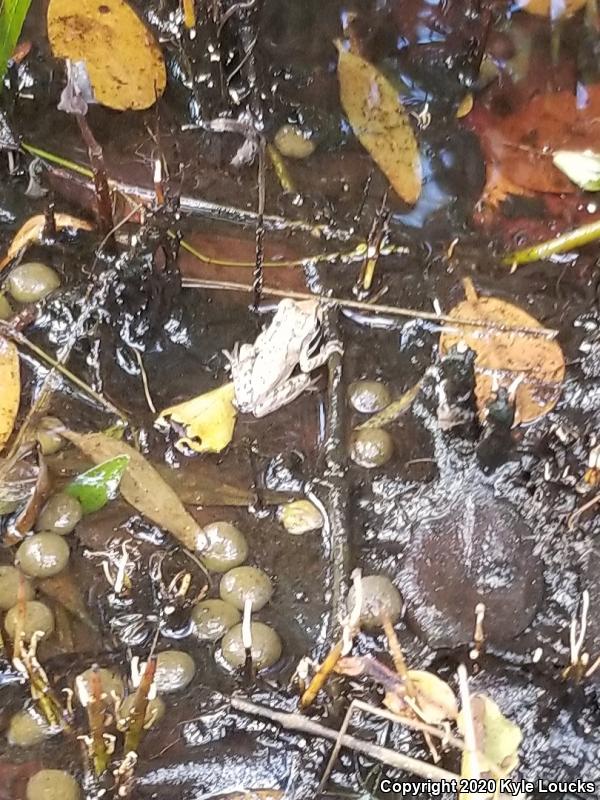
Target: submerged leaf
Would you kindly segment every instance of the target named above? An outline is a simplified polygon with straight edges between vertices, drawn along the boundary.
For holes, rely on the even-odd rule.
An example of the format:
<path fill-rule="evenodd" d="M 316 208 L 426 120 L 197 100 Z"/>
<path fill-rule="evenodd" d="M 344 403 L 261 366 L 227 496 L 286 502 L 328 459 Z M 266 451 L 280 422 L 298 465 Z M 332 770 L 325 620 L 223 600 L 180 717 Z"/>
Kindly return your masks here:
<path fill-rule="evenodd" d="M 84 513 L 91 513 L 99 510 L 105 506 L 108 502 L 116 497 L 122 477 L 129 463 L 129 458 L 126 454 L 110 459 L 94 467 L 78 476 L 65 488 L 65 492 L 78 500 Z"/>
<path fill-rule="evenodd" d="M 485 695 L 475 695 L 471 700 L 473 719 L 473 724 L 478 751 L 483 754 L 487 762 L 480 765 L 484 771 L 493 773 L 504 777 L 514 770 L 518 764 L 518 751 L 523 738 L 520 727 L 505 717 L 495 702 Z M 458 716 L 457 722 L 459 730 L 464 734 L 464 719 L 462 711 Z"/>
<path fill-rule="evenodd" d="M 0 263 L 0 270 L 4 268 L 9 262 L 18 256 L 21 251 L 31 244 L 40 241 L 46 224 L 46 220 L 43 214 L 39 214 L 32 217 L 25 222 L 17 232 L 10 245 L 7 253 Z M 68 228 L 87 230 L 92 230 L 92 225 L 88 222 L 77 217 L 62 213 L 55 213 L 54 217 L 56 229 L 60 230 Z"/>
<path fill-rule="evenodd" d="M 571 16 L 584 7 L 589 0 L 517 0 L 517 8 L 538 16 L 547 16 L 553 19 L 558 19 L 564 16 Z"/>
<path fill-rule="evenodd" d="M 586 191 L 596 192 L 600 190 L 600 154 L 591 150 L 580 151 L 560 150 L 553 154 L 553 163 L 559 169 L 575 184 Z"/>
<path fill-rule="evenodd" d="M 565 373 L 565 362 L 561 347 L 555 342 L 541 336 L 499 330 L 457 326 L 459 331 L 449 329 L 440 336 L 440 350 L 443 355 L 460 342 L 464 343 L 477 354 L 475 365 L 476 371 L 476 397 L 479 410 L 482 415 L 487 405 L 500 387 L 514 390 L 517 422 L 528 423 L 551 411 L 557 403 L 561 391 Z M 453 308 L 448 315 L 457 320 L 474 320 L 523 328 L 541 328 L 539 321 L 517 306 L 493 297 L 478 297 L 470 282 L 465 284 L 468 298 Z"/>
<path fill-rule="evenodd" d="M 192 551 L 202 551 L 206 545 L 206 537 L 203 529 L 187 511 L 175 492 L 162 478 L 158 472 L 142 455 L 129 445 L 100 433 L 80 434 L 66 429 L 62 434 L 97 464 L 102 464 L 105 460 L 127 455 L 129 462 L 121 480 L 120 488 L 121 494 L 126 501 L 154 523 L 173 534 L 185 547 Z"/>
<path fill-rule="evenodd" d="M 418 145 L 407 113 L 402 106 L 397 91 L 382 73 L 366 60 L 348 51 L 338 41 L 336 45 L 339 51 L 338 72 L 341 103 L 356 136 L 385 175 L 396 192 L 406 203 L 414 204 L 419 199 L 422 183 L 422 173 Z"/>
<path fill-rule="evenodd" d="M 68 59 L 74 62 L 84 61 L 97 101 L 105 106 L 119 110 L 149 108 L 162 94 L 166 85 L 166 72 L 164 60 L 160 49 L 152 34 L 130 6 L 123 0 L 50 0 L 47 13 L 48 35 L 53 53 L 56 57 Z"/>
<path fill-rule="evenodd" d="M 20 379 L 19 358 L 16 346 L 6 339 L 0 337 L 0 452 L 12 433 L 19 407 L 21 386 Z"/>
<path fill-rule="evenodd" d="M 158 427 L 164 427 L 171 423 L 184 426 L 185 436 L 179 439 L 176 446 L 180 448 L 186 446 L 199 453 L 210 452 L 220 452 L 229 444 L 232 438 L 237 414 L 233 401 L 235 396 L 233 383 L 230 382 L 221 387 L 198 396 L 190 400 L 163 410 L 155 422 Z"/>

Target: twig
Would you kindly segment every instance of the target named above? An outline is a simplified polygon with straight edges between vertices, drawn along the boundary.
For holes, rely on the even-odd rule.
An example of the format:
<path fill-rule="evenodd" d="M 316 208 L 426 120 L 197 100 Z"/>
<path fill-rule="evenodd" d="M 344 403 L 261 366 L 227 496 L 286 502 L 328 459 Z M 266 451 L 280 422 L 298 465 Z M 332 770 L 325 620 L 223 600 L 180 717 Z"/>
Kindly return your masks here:
<path fill-rule="evenodd" d="M 95 138 L 84 115 L 77 112 L 75 116 L 88 151 L 93 177 L 96 194 L 98 217 L 101 232 L 107 237 L 114 228 L 110 191 L 102 148 Z"/>
<path fill-rule="evenodd" d="M 389 305 L 372 303 L 329 296 L 316 295 L 306 292 L 263 287 L 263 294 L 278 297 L 289 297 L 294 299 L 305 300 L 318 298 L 324 305 L 368 311 L 374 314 L 382 314 L 431 321 L 441 324 L 451 325 L 458 331 L 465 326 L 518 335 L 539 337 L 554 339 L 559 334 L 557 329 L 520 327 L 480 320 L 467 320 L 461 318 L 459 322 L 453 316 Z M 191 278 L 183 278 L 182 282 L 183 288 L 201 288 L 230 291 L 252 291 L 252 285 L 238 282 Z"/>
<path fill-rule="evenodd" d="M 547 259 L 554 255 L 564 253 L 586 245 L 600 238 L 600 220 L 581 226 L 544 242 L 515 251 L 502 259 L 502 263 L 512 267 L 536 261 Z"/>
<path fill-rule="evenodd" d="M 125 754 L 132 752 L 137 752 L 144 727 L 148 704 L 149 696 L 155 676 L 157 661 L 156 655 L 151 654 L 146 663 L 143 675 L 135 696 L 132 709 L 130 715 L 128 727 L 125 738 L 124 749 Z"/>
<path fill-rule="evenodd" d="M 387 765 L 419 776 L 432 781 L 449 780 L 458 780 L 459 776 L 453 773 L 372 743 L 362 741 L 352 736 L 343 735 L 340 740 L 340 746 L 359 752 Z M 335 742 L 338 738 L 338 732 L 324 726 L 298 714 L 275 711 L 269 708 L 255 704 L 242 698 L 234 696 L 231 700 L 231 705 L 233 709 L 269 720 L 279 725 L 285 729 L 327 739 Z"/>
<path fill-rule="evenodd" d="M 258 191 L 257 218 L 255 235 L 256 243 L 256 249 L 255 262 L 253 276 L 253 310 L 257 311 L 261 301 L 262 293 L 264 282 L 264 237 L 265 233 L 264 220 L 266 192 L 266 185 L 265 174 L 266 166 L 265 149 L 266 145 L 264 137 L 260 135 L 258 145 Z"/>
<path fill-rule="evenodd" d="M 308 708 L 314 701 L 319 692 L 324 686 L 339 660 L 341 656 L 344 643 L 340 640 L 333 646 L 325 659 L 322 663 L 310 682 L 302 696 L 300 703 L 302 708 Z"/>
<path fill-rule="evenodd" d="M 93 664 L 90 679 L 90 695 L 86 710 L 87 710 L 90 733 L 92 755 L 96 776 L 103 774 L 107 769 L 110 759 L 104 735 L 104 706 L 102 700 L 102 686 L 98 666 Z"/>
<path fill-rule="evenodd" d="M 266 150 L 272 166 L 281 186 L 282 189 L 285 193 L 296 194 L 296 188 L 293 181 L 286 164 L 282 156 L 274 145 L 268 144 Z"/>
<path fill-rule="evenodd" d="M 582 515 L 600 502 L 600 493 L 598 493 L 578 509 L 571 514 L 568 519 L 567 526 L 569 531 L 574 530 L 578 520 Z"/>

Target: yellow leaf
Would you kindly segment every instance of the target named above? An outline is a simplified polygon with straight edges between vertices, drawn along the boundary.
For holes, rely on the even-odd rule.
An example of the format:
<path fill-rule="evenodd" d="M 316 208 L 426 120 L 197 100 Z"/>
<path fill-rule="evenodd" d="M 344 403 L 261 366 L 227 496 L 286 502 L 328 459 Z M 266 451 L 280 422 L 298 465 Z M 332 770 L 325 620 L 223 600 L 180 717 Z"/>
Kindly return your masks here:
<path fill-rule="evenodd" d="M 474 99 L 473 94 L 469 92 L 464 96 L 457 109 L 456 114 L 456 118 L 460 119 L 465 117 L 472 111 L 474 104 Z"/>
<path fill-rule="evenodd" d="M 162 94 L 166 85 L 166 69 L 161 51 L 153 35 L 129 5 L 123 0 L 50 0 L 47 13 L 48 35 L 54 56 L 75 61 L 84 61 L 97 101 L 106 106 L 119 110 L 149 108 Z"/>
<path fill-rule="evenodd" d="M 409 670 L 408 673 L 414 694 L 414 700 L 423 720 L 429 724 L 436 725 L 446 720 L 455 720 L 458 714 L 458 704 L 454 693 L 447 683 L 432 673 L 420 670 Z"/>
<path fill-rule="evenodd" d="M 371 64 L 359 56 L 344 49 L 341 43 L 335 42 L 339 52 L 338 71 L 341 103 L 356 136 L 385 175 L 396 192 L 406 203 L 414 204 L 419 199 L 422 183 L 422 173 L 418 145 L 407 113 L 401 104 L 398 92 L 384 76 Z"/>
<path fill-rule="evenodd" d="M 46 221 L 44 215 L 39 214 L 32 217 L 25 222 L 17 232 L 10 245 L 7 253 L 0 263 L 0 271 L 12 260 L 25 248 L 32 243 L 40 241 L 42 236 Z M 69 228 L 75 229 L 92 230 L 92 225 L 85 220 L 62 213 L 57 213 L 54 215 L 56 228 L 58 230 Z"/>
<path fill-rule="evenodd" d="M 18 411 L 20 399 L 20 375 L 18 351 L 12 342 L 0 337 L 0 451 L 4 446 L 12 432 Z"/>
<path fill-rule="evenodd" d="M 585 7 L 588 0 L 517 0 L 517 7 L 529 13 L 540 16 L 546 16 L 557 19 L 563 16 L 571 16 L 581 9 Z"/>
<path fill-rule="evenodd" d="M 556 342 L 541 336 L 499 330 L 457 326 L 458 330 L 443 332 L 440 338 L 440 350 L 443 356 L 456 344 L 463 342 L 476 353 L 476 397 L 480 414 L 484 411 L 497 388 L 515 386 L 516 421 L 527 424 L 552 410 L 559 398 L 565 373 L 565 362 L 561 348 Z M 467 299 L 453 308 L 448 315 L 457 320 L 474 320 L 496 324 L 534 329 L 542 327 L 538 321 L 518 306 L 493 297 L 478 297 L 469 280 L 465 285 Z"/>
<path fill-rule="evenodd" d="M 479 765 L 483 771 L 490 772 L 496 776 L 505 777 L 518 766 L 518 751 L 523 738 L 520 727 L 505 717 L 495 702 L 485 695 L 477 695 L 471 698 L 473 720 L 477 749 L 485 757 L 485 763 Z M 458 716 L 457 723 L 460 732 L 464 734 L 464 719 L 462 711 Z M 469 767 L 468 760 L 463 759 L 463 767 Z M 463 778 L 471 776 L 463 773 Z"/>
<path fill-rule="evenodd" d="M 178 447 L 186 445 L 196 452 L 220 452 L 229 444 L 232 438 L 237 414 L 233 401 L 235 396 L 232 382 L 182 403 L 163 410 L 155 422 L 160 427 L 172 421 L 184 426 L 186 435 L 177 442 Z"/>

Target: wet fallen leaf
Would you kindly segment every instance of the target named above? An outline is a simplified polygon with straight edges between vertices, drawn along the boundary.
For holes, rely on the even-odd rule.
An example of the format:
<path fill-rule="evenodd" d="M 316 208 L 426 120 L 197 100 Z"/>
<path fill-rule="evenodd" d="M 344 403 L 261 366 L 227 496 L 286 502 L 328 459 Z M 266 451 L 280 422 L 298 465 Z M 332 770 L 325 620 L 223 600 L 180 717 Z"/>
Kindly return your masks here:
<path fill-rule="evenodd" d="M 18 541 L 26 534 L 32 530 L 39 513 L 50 491 L 50 481 L 46 462 L 42 454 L 39 452 L 38 460 L 37 475 L 37 479 L 23 507 L 17 517 L 8 528 L 5 540 L 5 544 L 9 544 L 14 536 L 14 541 Z"/>
<path fill-rule="evenodd" d="M 487 763 L 480 765 L 484 771 L 495 773 L 502 777 L 509 775 L 518 766 L 518 751 L 523 738 L 520 727 L 505 717 L 495 702 L 485 695 L 476 695 L 471 698 L 472 712 L 476 743 L 478 751 L 485 757 Z M 464 717 L 462 712 L 458 715 L 457 724 L 460 732 L 464 734 Z"/>
<path fill-rule="evenodd" d="M 418 145 L 407 113 L 401 103 L 398 92 L 381 72 L 361 57 L 345 49 L 341 42 L 335 42 L 339 52 L 338 71 L 341 103 L 356 136 L 385 175 L 396 192 L 406 203 L 414 204 L 419 199 L 422 183 L 422 173 Z"/>
<path fill-rule="evenodd" d="M 80 503 L 84 514 L 92 513 L 101 509 L 112 499 L 116 497 L 121 480 L 129 462 L 128 456 L 124 455 L 107 460 L 103 463 L 93 467 L 75 478 L 64 490 L 68 494 L 77 499 Z"/>
<path fill-rule="evenodd" d="M 565 362 L 561 348 L 557 343 L 542 336 L 470 327 L 457 330 L 447 330 L 440 336 L 440 351 L 443 356 L 460 341 L 476 352 L 476 397 L 479 410 L 482 415 L 486 406 L 499 387 L 512 388 L 515 394 L 516 422 L 529 423 L 552 410 L 559 398 L 565 373 Z M 465 284 L 467 299 L 453 308 L 448 314 L 458 321 L 466 319 L 518 327 L 541 328 L 541 323 L 518 306 L 493 297 L 478 297 L 470 282 Z"/>
<path fill-rule="evenodd" d="M 0 515 L 10 514 L 26 502 L 35 489 L 38 478 L 38 467 L 23 460 L 7 459 L 9 460 L 0 459 Z"/>
<path fill-rule="evenodd" d="M 557 19 L 563 16 L 571 16 L 584 7 L 589 0 L 517 0 L 517 7 L 529 13 L 540 16 L 546 16 Z"/>
<path fill-rule="evenodd" d="M 20 379 L 19 358 L 17 348 L 12 342 L 0 337 L 0 452 L 12 433 L 19 407 L 21 386 Z"/>
<path fill-rule="evenodd" d="M 435 725 L 447 720 L 455 720 L 458 714 L 458 703 L 453 691 L 447 683 L 432 673 L 420 670 L 409 670 L 408 674 L 411 684 L 412 697 L 424 721 L 430 724 Z"/>
<path fill-rule="evenodd" d="M 67 571 L 63 572 L 55 576 L 38 580 L 36 584 L 37 588 L 45 595 L 51 599 L 59 603 L 76 618 L 92 629 L 98 628 L 90 616 L 79 585 L 74 578 L 73 574 Z"/>
<path fill-rule="evenodd" d="M 595 192 L 600 190 L 600 154 L 591 150 L 580 151 L 560 150 L 553 154 L 553 163 L 559 169 L 574 183 L 585 191 L 591 191 Z"/>
<path fill-rule="evenodd" d="M 410 408 L 413 402 L 416 398 L 420 389 L 421 383 L 419 380 L 415 385 L 411 387 L 398 398 L 390 403 L 381 411 L 373 415 L 366 421 L 354 427 L 354 429 L 359 430 L 384 427 L 389 424 L 395 421 Z"/>
<path fill-rule="evenodd" d="M 46 222 L 45 216 L 40 214 L 32 217 L 25 222 L 17 232 L 10 245 L 7 253 L 0 263 L 0 270 L 4 268 L 9 262 L 18 256 L 20 252 L 33 243 L 41 240 Z M 61 230 L 69 228 L 76 230 L 80 229 L 85 230 L 92 230 L 92 225 L 85 220 L 63 213 L 55 213 L 55 220 L 56 229 Z"/>
<path fill-rule="evenodd" d="M 464 97 L 460 103 L 457 109 L 456 113 L 456 117 L 459 119 L 466 117 L 473 109 L 474 101 L 473 94 L 469 92 Z"/>
<path fill-rule="evenodd" d="M 9 59 L 14 55 L 14 50 L 17 44 L 31 1 L 31 0 L 6 0 L 0 4 L 0 89 L 8 64 Z"/>
<path fill-rule="evenodd" d="M 73 443 L 96 464 L 121 456 L 128 456 L 129 462 L 120 484 L 120 493 L 126 501 L 154 523 L 169 532 L 178 539 L 180 543 L 192 551 L 201 551 L 206 545 L 206 537 L 202 528 L 186 510 L 175 492 L 161 477 L 157 470 L 139 453 L 132 447 L 125 443 L 109 437 L 101 433 L 79 434 L 66 429 L 62 435 Z"/>
<path fill-rule="evenodd" d="M 198 396 L 190 400 L 163 410 L 155 422 L 158 427 L 164 427 L 174 423 L 184 427 L 185 435 L 175 443 L 178 448 L 186 446 L 199 453 L 222 451 L 230 442 L 232 438 L 237 414 L 233 401 L 235 397 L 233 383 L 230 382 L 221 387 Z"/>
<path fill-rule="evenodd" d="M 103 105 L 119 110 L 149 108 L 162 94 L 166 85 L 166 71 L 162 53 L 153 35 L 129 5 L 123 0 L 50 0 L 47 13 L 48 35 L 53 53 L 56 57 L 85 62 L 96 100 Z"/>

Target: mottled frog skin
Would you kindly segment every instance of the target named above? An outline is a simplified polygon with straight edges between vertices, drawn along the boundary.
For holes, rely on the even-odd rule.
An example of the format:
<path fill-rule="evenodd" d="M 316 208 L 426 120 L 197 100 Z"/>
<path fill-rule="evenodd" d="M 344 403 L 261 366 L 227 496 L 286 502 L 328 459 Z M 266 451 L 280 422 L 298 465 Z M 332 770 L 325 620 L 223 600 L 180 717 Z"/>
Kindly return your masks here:
<path fill-rule="evenodd" d="M 252 344 L 236 344 L 232 352 L 224 352 L 228 359 L 235 393 L 235 403 L 240 412 L 262 417 L 288 404 L 314 385 L 310 372 L 324 365 L 333 352 L 343 353 L 340 341 L 323 342 L 322 309 L 317 300 L 297 301 L 286 298 L 279 303 L 273 319 Z"/>

